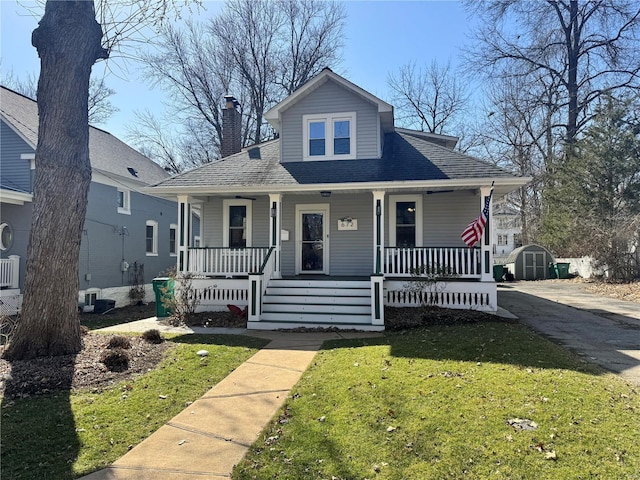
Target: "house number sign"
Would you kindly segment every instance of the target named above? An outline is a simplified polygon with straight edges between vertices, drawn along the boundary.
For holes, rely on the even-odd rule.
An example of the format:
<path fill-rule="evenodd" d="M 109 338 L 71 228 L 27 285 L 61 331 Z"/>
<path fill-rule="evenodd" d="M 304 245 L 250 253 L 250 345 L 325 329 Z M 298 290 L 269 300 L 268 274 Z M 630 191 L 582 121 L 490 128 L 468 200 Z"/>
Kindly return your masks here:
<path fill-rule="evenodd" d="M 358 230 L 358 220 L 350 217 L 345 217 L 338 220 L 338 230 Z"/>

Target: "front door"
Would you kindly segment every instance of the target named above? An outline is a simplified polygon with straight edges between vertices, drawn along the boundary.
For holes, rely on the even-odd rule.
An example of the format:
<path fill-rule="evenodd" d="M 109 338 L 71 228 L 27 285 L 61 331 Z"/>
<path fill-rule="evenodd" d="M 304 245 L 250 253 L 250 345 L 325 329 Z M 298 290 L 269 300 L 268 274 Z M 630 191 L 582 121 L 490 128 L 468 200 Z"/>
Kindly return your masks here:
<path fill-rule="evenodd" d="M 329 237 L 328 233 L 329 217 L 329 204 L 317 204 L 315 205 L 297 205 L 296 208 L 296 274 L 329 274 Z"/>

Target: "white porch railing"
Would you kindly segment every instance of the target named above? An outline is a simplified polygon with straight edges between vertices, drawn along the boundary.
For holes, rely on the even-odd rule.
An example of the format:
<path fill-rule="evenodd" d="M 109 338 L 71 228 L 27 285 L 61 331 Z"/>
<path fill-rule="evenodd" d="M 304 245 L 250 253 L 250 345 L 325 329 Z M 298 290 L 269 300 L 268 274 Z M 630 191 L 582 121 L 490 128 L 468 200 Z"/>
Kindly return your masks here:
<path fill-rule="evenodd" d="M 13 255 L 6 258 L 0 259 L 0 287 L 6 287 L 14 289 L 19 288 L 19 274 L 20 256 Z"/>
<path fill-rule="evenodd" d="M 384 247 L 384 274 L 396 277 L 408 277 L 415 276 L 417 271 L 423 274 L 432 274 L 443 277 L 452 276 L 459 278 L 468 278 L 479 279 L 481 275 L 481 254 L 480 249 L 463 247 Z"/>
<path fill-rule="evenodd" d="M 268 247 L 229 248 L 221 247 L 193 247 L 189 249 L 189 272 L 197 275 L 220 276 L 246 275 L 252 272 L 257 272 L 261 266 L 269 249 Z"/>
<path fill-rule="evenodd" d="M 275 271 L 276 267 L 276 256 L 274 247 L 270 247 L 264 260 L 258 271 L 249 275 L 249 294 L 248 317 L 248 322 L 255 322 L 260 320 L 262 309 L 263 298 L 270 279 Z"/>

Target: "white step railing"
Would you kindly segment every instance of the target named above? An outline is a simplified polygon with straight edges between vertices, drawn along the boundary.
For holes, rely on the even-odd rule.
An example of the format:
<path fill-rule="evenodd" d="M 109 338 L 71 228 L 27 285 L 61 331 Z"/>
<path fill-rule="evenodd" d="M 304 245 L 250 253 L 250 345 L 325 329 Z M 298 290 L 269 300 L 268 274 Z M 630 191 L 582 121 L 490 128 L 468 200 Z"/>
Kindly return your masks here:
<path fill-rule="evenodd" d="M 421 274 L 441 277 L 472 278 L 476 279 L 481 277 L 481 259 L 480 250 L 476 248 L 457 247 L 384 247 L 384 273 L 389 276 L 400 277 L 409 277 Z"/>
<path fill-rule="evenodd" d="M 6 258 L 0 259 L 0 287 L 7 287 L 13 289 L 19 288 L 19 274 L 20 256 L 13 255 Z"/>
<path fill-rule="evenodd" d="M 204 247 L 195 247 L 189 249 L 189 272 L 198 275 L 215 275 L 222 276 L 245 275 L 255 272 L 259 270 L 269 249 L 268 247 L 244 248 Z"/>
<path fill-rule="evenodd" d="M 248 321 L 251 322 L 259 321 L 261 316 L 264 296 L 268 283 L 276 269 L 276 262 L 275 247 L 270 247 L 264 260 L 258 269 L 249 275 L 249 286 Z"/>

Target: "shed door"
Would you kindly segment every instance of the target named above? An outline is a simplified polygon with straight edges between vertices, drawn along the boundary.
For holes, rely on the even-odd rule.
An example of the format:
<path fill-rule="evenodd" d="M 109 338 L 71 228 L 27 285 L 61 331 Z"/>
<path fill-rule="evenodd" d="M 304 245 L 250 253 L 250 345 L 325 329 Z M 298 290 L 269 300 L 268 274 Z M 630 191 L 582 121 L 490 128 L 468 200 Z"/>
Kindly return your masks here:
<path fill-rule="evenodd" d="M 524 266 L 524 280 L 532 280 L 545 279 L 546 263 L 545 252 L 523 252 Z"/>

